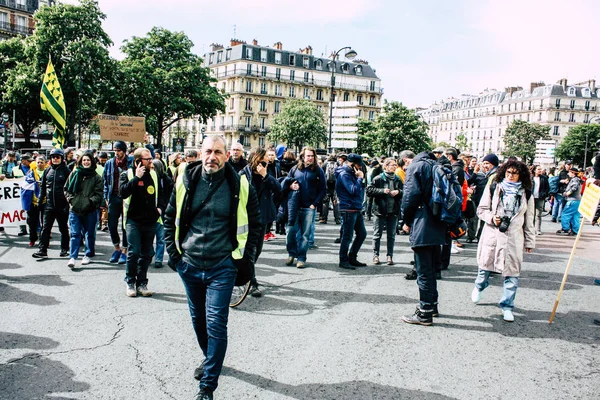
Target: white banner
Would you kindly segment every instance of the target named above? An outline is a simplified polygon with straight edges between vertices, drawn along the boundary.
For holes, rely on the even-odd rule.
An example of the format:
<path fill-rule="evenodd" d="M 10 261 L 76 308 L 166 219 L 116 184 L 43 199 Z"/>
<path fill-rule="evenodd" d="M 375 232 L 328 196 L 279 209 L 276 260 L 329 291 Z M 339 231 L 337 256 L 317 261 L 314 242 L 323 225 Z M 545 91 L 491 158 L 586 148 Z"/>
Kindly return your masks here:
<path fill-rule="evenodd" d="M 345 126 L 335 125 L 332 127 L 332 131 L 335 132 L 357 132 L 358 128 L 357 126 Z"/>
<path fill-rule="evenodd" d="M 335 148 L 356 148 L 357 146 L 357 141 L 349 140 L 332 140 L 332 147 Z"/>
<path fill-rule="evenodd" d="M 19 225 L 26 225 L 26 213 L 21 206 L 21 184 L 24 179 L 7 179 L 9 180 L 0 181 L 0 226 Z"/>
<path fill-rule="evenodd" d="M 354 133 L 335 133 L 335 131 L 332 135 L 332 140 L 357 140 L 358 136 L 358 134 Z"/>

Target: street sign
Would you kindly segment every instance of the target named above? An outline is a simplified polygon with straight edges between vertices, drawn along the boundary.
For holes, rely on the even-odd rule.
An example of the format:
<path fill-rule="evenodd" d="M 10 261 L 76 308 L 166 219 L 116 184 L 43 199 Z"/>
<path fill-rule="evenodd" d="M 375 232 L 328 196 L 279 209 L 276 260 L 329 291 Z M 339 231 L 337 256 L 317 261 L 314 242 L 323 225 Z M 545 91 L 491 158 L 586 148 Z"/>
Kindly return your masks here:
<path fill-rule="evenodd" d="M 4 124 L 0 124 L 0 129 L 6 128 L 5 127 L 5 125 Z"/>
<path fill-rule="evenodd" d="M 346 148 L 350 149 L 358 147 L 357 146 L 357 141 L 355 140 L 332 140 L 332 147 L 337 149 Z"/>

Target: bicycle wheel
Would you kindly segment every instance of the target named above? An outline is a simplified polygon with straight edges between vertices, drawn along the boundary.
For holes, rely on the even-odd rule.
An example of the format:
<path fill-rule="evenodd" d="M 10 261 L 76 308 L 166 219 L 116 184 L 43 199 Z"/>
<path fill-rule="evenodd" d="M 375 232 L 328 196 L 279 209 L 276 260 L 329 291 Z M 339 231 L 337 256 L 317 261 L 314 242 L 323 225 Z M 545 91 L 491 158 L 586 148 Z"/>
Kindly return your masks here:
<path fill-rule="evenodd" d="M 544 204 L 544 211 L 541 213 L 543 218 L 551 214 L 552 209 L 552 205 L 551 204 L 547 199 Z"/>
<path fill-rule="evenodd" d="M 232 308 L 236 307 L 242 303 L 247 296 L 249 292 L 251 283 L 249 280 L 245 285 L 239 286 L 234 286 L 232 294 L 229 305 Z"/>

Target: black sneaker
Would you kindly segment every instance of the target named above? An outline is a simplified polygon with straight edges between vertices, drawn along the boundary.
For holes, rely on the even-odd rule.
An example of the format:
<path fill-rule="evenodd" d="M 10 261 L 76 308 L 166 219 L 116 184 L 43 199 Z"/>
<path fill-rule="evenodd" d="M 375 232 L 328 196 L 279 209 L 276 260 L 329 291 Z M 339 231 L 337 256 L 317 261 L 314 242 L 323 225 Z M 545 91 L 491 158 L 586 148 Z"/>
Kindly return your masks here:
<path fill-rule="evenodd" d="M 196 400 L 213 400 L 213 392 L 207 389 L 205 389 L 201 388 L 197 395 Z"/>
<path fill-rule="evenodd" d="M 350 259 L 349 264 L 356 267 L 364 267 L 368 265 L 366 264 L 361 262 L 356 259 Z"/>
<path fill-rule="evenodd" d="M 155 262 L 154 267 L 157 268 L 161 268 L 163 267 L 163 263 L 161 262 Z"/>
<path fill-rule="evenodd" d="M 340 262 L 339 265 L 340 268 L 351 270 L 355 270 L 356 268 L 348 263 L 349 262 Z"/>
<path fill-rule="evenodd" d="M 411 324 L 417 324 L 421 325 L 428 326 L 432 325 L 433 321 L 432 316 L 433 318 L 433 310 L 423 310 L 417 307 L 415 313 L 410 316 L 403 316 L 401 321 Z"/>
<path fill-rule="evenodd" d="M 64 257 L 69 256 L 69 250 L 62 249 L 59 255 L 60 257 Z"/>
<path fill-rule="evenodd" d="M 204 374 L 205 363 L 205 359 L 194 371 L 194 378 L 199 381 L 200 381 Z"/>
<path fill-rule="evenodd" d="M 405 279 L 408 280 L 416 280 L 417 278 L 417 274 L 415 269 L 414 269 L 405 275 Z"/>
<path fill-rule="evenodd" d="M 340 239 L 339 237 L 335 239 L 334 242 L 334 243 L 338 244 L 341 243 L 341 237 Z"/>
<path fill-rule="evenodd" d="M 441 280 L 443 279 L 442 276 L 441 272 L 436 272 L 436 280 Z"/>
<path fill-rule="evenodd" d="M 32 256 L 33 258 L 44 259 L 48 257 L 47 253 L 48 252 L 44 250 L 40 250 L 37 252 L 32 254 Z"/>
<path fill-rule="evenodd" d="M 28 232 L 24 231 L 20 231 L 18 234 L 18 236 L 24 236 L 28 235 Z"/>
<path fill-rule="evenodd" d="M 439 317 L 438 304 L 436 304 L 438 303 L 434 304 L 433 308 L 432 317 Z"/>
<path fill-rule="evenodd" d="M 252 285 L 249 291 L 250 296 L 258 298 L 258 297 L 262 297 L 262 293 L 259 288 L 258 284 L 254 284 L 256 285 Z"/>
<path fill-rule="evenodd" d="M 571 231 L 561 229 L 556 232 L 557 236 L 558 235 L 568 236 L 570 232 Z"/>

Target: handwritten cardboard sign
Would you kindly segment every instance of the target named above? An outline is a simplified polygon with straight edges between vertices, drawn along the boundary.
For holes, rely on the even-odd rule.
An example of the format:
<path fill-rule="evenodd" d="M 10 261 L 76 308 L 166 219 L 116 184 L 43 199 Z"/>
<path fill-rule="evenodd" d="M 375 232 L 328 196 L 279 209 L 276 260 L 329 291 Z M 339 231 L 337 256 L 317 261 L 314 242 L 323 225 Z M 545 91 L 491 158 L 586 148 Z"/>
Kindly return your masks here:
<path fill-rule="evenodd" d="M 125 142 L 143 142 L 146 131 L 145 122 L 145 117 L 118 116 L 101 114 L 98 117 L 101 139 L 104 140 L 121 140 Z"/>
<path fill-rule="evenodd" d="M 22 209 L 21 200 L 21 183 L 24 179 L 10 179 L 8 180 L 0 181 L 0 226 L 21 225 L 26 225 L 26 212 Z"/>

